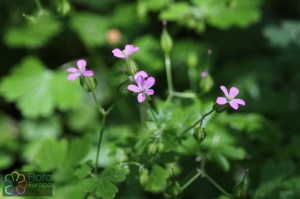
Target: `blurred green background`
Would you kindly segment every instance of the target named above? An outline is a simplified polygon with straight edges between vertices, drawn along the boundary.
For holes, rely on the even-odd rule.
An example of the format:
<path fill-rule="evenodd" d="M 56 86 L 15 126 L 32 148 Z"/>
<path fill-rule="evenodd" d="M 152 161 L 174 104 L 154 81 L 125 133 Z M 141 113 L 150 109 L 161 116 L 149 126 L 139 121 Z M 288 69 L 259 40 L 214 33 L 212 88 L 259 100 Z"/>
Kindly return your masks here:
<path fill-rule="evenodd" d="M 68 67 L 75 66 L 77 59 L 83 58 L 88 61 L 88 68 L 95 71 L 98 82 L 97 95 L 104 107 L 108 107 L 118 95 L 117 86 L 125 80 L 120 71 L 123 62 L 113 57 L 111 50 L 117 47 L 122 49 L 125 44 L 130 43 L 141 48 L 132 56 L 143 70 L 156 78 L 155 93 L 153 103 L 159 115 L 160 122 L 165 125 L 164 135 L 158 140 L 153 140 L 151 136 L 152 130 L 158 128 L 149 122 L 147 128 L 141 128 L 138 105 L 134 96 L 130 95 L 122 98 L 109 116 L 99 163 L 102 169 L 126 161 L 137 161 L 148 167 L 150 178 L 146 185 L 139 184 L 140 173 L 137 168 L 130 166 L 130 172 L 116 183 L 110 194 L 101 196 L 105 199 L 117 194 L 116 198 L 129 199 L 163 198 L 173 177 L 183 185 L 192 174 L 203 154 L 207 157 L 207 172 L 229 192 L 242 177 L 246 169 L 250 170 L 247 176 L 248 198 L 263 199 L 298 199 L 300 194 L 299 151 L 300 137 L 299 113 L 300 105 L 300 2 L 291 0 L 185 0 L 35 0 L 0 0 L 0 50 L 0 167 L 1 175 L 13 170 L 36 171 L 54 171 L 56 184 L 53 198 L 83 198 L 88 189 L 82 174 L 96 154 L 96 142 L 100 125 L 100 118 L 90 94 L 83 92 L 78 82 L 66 81 Z M 207 137 L 199 146 L 190 135 L 179 141 L 175 139 L 176 132 L 191 124 L 212 106 L 214 100 L 221 95 L 219 85 L 235 86 L 240 89 L 239 97 L 245 99 L 247 105 L 238 110 L 214 115 L 206 121 Z M 167 95 L 167 85 L 165 76 L 164 55 L 160 46 L 160 38 L 162 31 L 162 20 L 168 21 L 168 30 L 175 44 L 171 53 L 173 81 L 175 89 L 182 92 L 196 92 L 197 99 L 176 99 L 170 104 L 163 103 Z M 205 179 L 199 178 L 178 197 L 191 199 L 227 198 Z M 164 150 L 152 155 L 145 150 L 152 142 L 164 144 Z M 209 79 L 201 78 L 200 73 L 207 70 L 210 74 Z M 175 177 L 170 171 L 170 167 L 175 168 Z M 141 140 L 147 141 L 144 147 Z M 213 54 L 208 55 L 209 48 Z"/>

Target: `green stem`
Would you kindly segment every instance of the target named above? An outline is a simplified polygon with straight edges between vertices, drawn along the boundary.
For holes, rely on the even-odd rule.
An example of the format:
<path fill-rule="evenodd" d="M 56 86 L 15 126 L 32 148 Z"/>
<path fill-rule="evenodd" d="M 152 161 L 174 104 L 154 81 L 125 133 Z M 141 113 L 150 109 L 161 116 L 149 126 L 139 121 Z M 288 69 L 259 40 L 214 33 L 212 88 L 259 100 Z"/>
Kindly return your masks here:
<path fill-rule="evenodd" d="M 210 177 L 207 173 L 203 172 L 204 177 L 208 179 L 217 189 L 227 196 L 231 197 L 235 197 L 233 195 L 229 193 L 224 189 L 215 181 Z M 201 172 L 200 170 L 199 172 Z"/>
<path fill-rule="evenodd" d="M 40 1 L 41 0 L 35 0 L 35 3 L 38 9 L 39 10 L 43 10 L 43 7 Z"/>
<path fill-rule="evenodd" d="M 146 102 L 152 115 L 154 120 L 157 122 L 158 121 L 154 110 L 151 105 L 150 105 L 148 101 Z"/>
<path fill-rule="evenodd" d="M 201 171 L 197 171 L 197 172 L 189 181 L 184 184 L 181 188 L 182 191 L 186 188 L 192 183 L 200 176 L 202 175 L 202 172 Z"/>
<path fill-rule="evenodd" d="M 194 98 L 197 96 L 193 93 L 187 93 L 177 92 L 173 92 L 173 96 L 175 97 L 188 98 Z"/>
<path fill-rule="evenodd" d="M 171 62 L 170 55 L 167 53 L 165 53 L 165 58 L 166 74 L 167 78 L 168 92 L 169 92 L 168 94 L 168 98 L 169 100 L 172 99 L 174 90 L 173 85 L 172 79 L 171 66 Z"/>
<path fill-rule="evenodd" d="M 101 144 L 103 137 L 105 124 L 106 122 L 106 116 L 108 115 L 104 114 L 103 113 L 102 121 L 102 125 L 100 131 L 100 133 L 97 145 L 97 151 L 95 165 L 95 175 L 97 175 L 98 159 L 99 159 L 100 149 Z"/>
<path fill-rule="evenodd" d="M 180 133 L 182 135 L 186 133 L 193 128 L 199 123 L 200 123 L 200 127 L 202 127 L 203 120 L 215 110 L 212 108 L 213 109 L 203 115 L 202 117 L 191 126 L 186 129 Z"/>
<path fill-rule="evenodd" d="M 95 92 L 93 91 L 92 90 L 92 95 L 95 102 L 99 111 L 102 115 L 107 115 L 107 114 L 100 104 L 98 103 Z"/>

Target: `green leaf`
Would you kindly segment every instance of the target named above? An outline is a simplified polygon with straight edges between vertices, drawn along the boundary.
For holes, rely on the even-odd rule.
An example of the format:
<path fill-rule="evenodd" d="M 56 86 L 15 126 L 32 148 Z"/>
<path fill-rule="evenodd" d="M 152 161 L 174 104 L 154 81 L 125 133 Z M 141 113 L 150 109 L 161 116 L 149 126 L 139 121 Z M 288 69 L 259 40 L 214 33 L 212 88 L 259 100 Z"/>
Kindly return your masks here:
<path fill-rule="evenodd" d="M 127 167 L 119 166 L 113 166 L 115 167 L 110 167 L 105 169 L 101 174 L 98 179 L 94 178 L 90 178 L 83 180 L 85 181 L 84 183 L 87 188 L 86 190 L 91 193 L 95 188 L 96 194 L 96 196 L 103 199 L 111 199 L 115 198 L 117 192 L 119 191 L 118 188 L 113 182 L 120 182 L 124 181 L 129 171 Z"/>
<path fill-rule="evenodd" d="M 64 160 L 63 167 L 68 169 L 74 165 L 78 164 L 88 153 L 90 148 L 90 137 L 88 136 L 84 136 L 86 137 L 77 138 L 73 138 L 69 144 L 67 154 L 66 152 L 66 157 Z"/>
<path fill-rule="evenodd" d="M 81 92 L 78 92 L 78 86 L 73 82 L 67 82 L 66 75 L 61 72 L 55 72 L 47 69 L 40 60 L 35 57 L 26 57 L 19 65 L 15 66 L 11 74 L 5 77 L 0 83 L 0 94 L 5 97 L 8 101 L 17 103 L 17 107 L 21 110 L 22 114 L 27 117 L 34 118 L 41 116 L 47 117 L 53 114 L 55 107 L 61 110 L 76 108 L 80 104 L 82 97 Z"/>
<path fill-rule="evenodd" d="M 98 183 L 96 178 L 86 178 L 88 179 L 84 179 L 82 183 L 83 186 L 86 192 L 93 192 L 97 186 L 97 182 Z"/>
<path fill-rule="evenodd" d="M 146 192 L 147 191 L 150 191 L 156 193 L 163 191 L 166 188 L 167 184 L 167 178 L 169 177 L 169 173 L 163 168 L 160 166 L 156 164 L 152 167 L 152 169 L 149 175 L 149 179 L 145 187 Z"/>
<path fill-rule="evenodd" d="M 139 3 L 141 3 L 146 6 L 148 10 L 157 11 L 163 8 L 168 5 L 168 4 L 172 2 L 171 0 L 150 0 L 152 1 L 146 0 L 140 0 Z"/>
<path fill-rule="evenodd" d="M 4 169 L 8 168 L 14 161 L 15 160 L 11 157 L 12 156 L 8 154 L 4 154 L 0 153 L 0 168 L 1 170 Z"/>
<path fill-rule="evenodd" d="M 0 144 L 0 148 L 5 149 L 9 151 L 14 151 L 18 150 L 18 146 L 17 137 L 19 136 L 18 134 L 18 130 L 19 130 L 16 125 L 16 121 L 12 118 L 6 114 L 0 111 L 0 137 L 1 135 Z"/>
<path fill-rule="evenodd" d="M 80 38 L 85 44 L 86 45 L 90 47 L 95 47 L 100 46 L 105 44 L 106 40 L 106 32 L 108 28 L 109 23 L 108 22 L 109 20 L 103 16 L 89 13 L 78 13 L 74 15 L 73 15 L 71 19 L 71 26 L 74 31 L 78 34 Z"/>
<path fill-rule="evenodd" d="M 99 179 L 97 182 L 96 192 L 96 196 L 99 197 L 101 197 L 103 199 L 111 199 L 115 198 L 117 191 L 118 193 L 118 188 L 112 183 L 108 181 Z"/>
<path fill-rule="evenodd" d="M 203 15 L 203 17 L 207 19 L 208 23 L 214 26 L 222 29 L 226 29 L 232 27 L 230 26 L 246 27 L 251 24 L 257 22 L 260 18 L 260 11 L 259 7 L 261 3 L 261 0 L 246 0 L 240 1 L 232 0 L 228 1 L 208 0 L 193 0 L 193 1 L 197 7 L 199 14 Z"/>
<path fill-rule="evenodd" d="M 286 47 L 290 44 L 296 43 L 296 44 L 300 45 L 299 35 L 300 33 L 300 22 L 298 21 L 283 21 L 280 26 L 278 26 L 270 25 L 265 28 L 263 32 L 265 37 L 270 40 L 271 45 L 281 47 Z"/>
<path fill-rule="evenodd" d="M 59 118 L 53 116 L 49 118 L 45 119 L 29 120 L 31 119 L 21 121 L 21 130 L 23 138 L 27 140 L 41 140 L 47 138 L 56 138 L 61 132 L 61 126 Z"/>
<path fill-rule="evenodd" d="M 227 145 L 222 145 L 224 146 L 220 146 L 220 151 L 222 151 L 223 155 L 227 156 L 228 158 L 233 159 L 240 160 L 245 158 L 246 154 L 243 148 L 238 148 L 233 146 Z"/>
<path fill-rule="evenodd" d="M 190 15 L 190 7 L 188 3 L 184 2 L 177 2 L 179 3 L 174 3 L 170 4 L 170 7 L 162 12 L 161 11 L 160 17 L 161 19 L 166 20 L 172 21 L 181 20 L 185 18 L 186 16 Z"/>
<path fill-rule="evenodd" d="M 126 179 L 126 175 L 129 173 L 129 169 L 127 167 L 121 166 L 115 166 L 113 167 L 112 167 L 105 169 L 102 173 L 100 178 L 103 179 L 114 182 L 121 182 L 125 180 Z"/>
<path fill-rule="evenodd" d="M 230 165 L 229 161 L 228 160 L 220 151 L 216 150 L 214 150 L 211 154 L 213 158 L 220 167 L 225 171 L 229 171 Z"/>
<path fill-rule="evenodd" d="M 91 173 L 91 169 L 92 169 L 90 165 L 86 163 L 82 165 L 78 168 L 76 169 L 75 169 L 74 173 L 78 178 L 82 179 L 89 175 Z"/>
<path fill-rule="evenodd" d="M 67 141 L 65 140 L 61 140 L 47 139 L 42 142 L 34 160 L 35 164 L 43 171 L 49 171 L 57 168 L 62 165 L 63 160 L 66 156 L 67 145 Z"/>
<path fill-rule="evenodd" d="M 29 48 L 33 49 L 42 47 L 53 37 L 61 30 L 61 25 L 59 21 L 47 14 L 43 14 L 45 15 L 39 17 L 36 23 L 29 25 L 27 24 L 19 26 L 9 26 L 9 27 L 5 33 L 4 38 L 5 43 L 9 46 L 12 47 L 20 47 Z"/>
<path fill-rule="evenodd" d="M 144 46 L 138 51 L 139 55 L 134 58 L 143 66 L 144 70 L 146 70 L 150 72 L 156 71 L 160 71 L 164 69 L 164 65 L 162 60 L 161 57 L 162 57 L 160 45 L 159 41 L 152 37 L 154 36 L 146 35 L 145 36 L 139 37 L 134 43 L 138 46 Z"/>

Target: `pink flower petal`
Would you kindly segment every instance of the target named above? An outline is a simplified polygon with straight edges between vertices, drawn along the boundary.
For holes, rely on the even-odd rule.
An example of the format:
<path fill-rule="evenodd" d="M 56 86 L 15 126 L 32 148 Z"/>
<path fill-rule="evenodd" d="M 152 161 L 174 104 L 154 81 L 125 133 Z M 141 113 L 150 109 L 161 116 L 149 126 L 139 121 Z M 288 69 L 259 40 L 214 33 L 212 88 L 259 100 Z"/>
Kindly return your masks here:
<path fill-rule="evenodd" d="M 228 97 L 228 92 L 225 86 L 221 85 L 223 86 L 220 86 L 220 88 L 223 92 L 226 97 Z"/>
<path fill-rule="evenodd" d="M 144 92 L 145 93 L 149 95 L 153 95 L 154 94 L 154 90 L 153 89 L 149 89 Z"/>
<path fill-rule="evenodd" d="M 74 73 L 78 72 L 78 69 L 74 67 L 70 67 L 66 70 L 69 72 Z"/>
<path fill-rule="evenodd" d="M 86 71 L 83 73 L 83 76 L 93 76 L 94 74 L 94 72 L 90 70 Z"/>
<path fill-rule="evenodd" d="M 144 93 L 139 93 L 137 97 L 138 102 L 140 103 L 144 102 L 146 98 L 146 94 Z"/>
<path fill-rule="evenodd" d="M 233 101 L 234 103 L 238 103 L 237 104 L 245 106 L 245 101 L 242 99 L 232 99 L 234 100 L 230 100 Z"/>
<path fill-rule="evenodd" d="M 145 89 L 145 81 L 143 77 L 142 76 L 138 76 L 136 80 L 136 82 L 138 86 L 140 89 L 141 90 Z"/>
<path fill-rule="evenodd" d="M 151 88 L 154 84 L 155 82 L 155 78 L 154 77 L 151 77 L 147 78 L 145 85 L 146 90 L 147 89 Z"/>
<path fill-rule="evenodd" d="M 73 81 L 77 79 L 78 75 L 79 76 L 81 75 L 79 74 L 71 73 L 73 74 L 69 74 L 67 78 L 69 81 Z"/>
<path fill-rule="evenodd" d="M 232 99 L 229 103 L 232 108 L 236 110 L 237 110 L 239 106 L 238 103 L 237 103 L 233 100 Z"/>
<path fill-rule="evenodd" d="M 216 101 L 217 104 L 222 105 L 226 104 L 227 103 L 227 99 L 224 97 L 218 97 Z"/>
<path fill-rule="evenodd" d="M 143 78 L 147 78 L 148 76 L 148 74 L 144 71 L 141 71 L 137 72 L 134 76 L 135 81 L 136 80 L 138 76 L 142 76 Z"/>
<path fill-rule="evenodd" d="M 127 89 L 133 92 L 140 92 L 140 89 L 135 85 L 131 84 L 129 85 L 128 85 Z"/>
<path fill-rule="evenodd" d="M 134 45 L 129 44 L 128 43 L 125 47 L 126 54 L 128 57 L 133 53 L 139 50 L 139 47 L 135 47 Z"/>
<path fill-rule="evenodd" d="M 238 95 L 239 91 L 236 87 L 232 87 L 230 90 L 229 95 L 230 98 L 234 98 Z"/>
<path fill-rule="evenodd" d="M 83 72 L 85 71 L 86 67 L 86 61 L 82 59 L 77 61 L 77 65 L 80 71 Z"/>
<path fill-rule="evenodd" d="M 116 48 L 113 50 L 112 49 L 112 53 L 113 53 L 115 57 L 121 58 L 125 58 L 125 57 L 121 50 Z"/>

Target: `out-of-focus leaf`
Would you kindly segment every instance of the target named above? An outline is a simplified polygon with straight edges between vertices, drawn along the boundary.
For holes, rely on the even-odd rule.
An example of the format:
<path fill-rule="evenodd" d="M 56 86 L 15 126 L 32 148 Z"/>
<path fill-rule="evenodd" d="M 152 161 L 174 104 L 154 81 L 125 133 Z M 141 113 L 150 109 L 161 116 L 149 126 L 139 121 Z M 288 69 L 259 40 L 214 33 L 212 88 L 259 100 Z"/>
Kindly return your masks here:
<path fill-rule="evenodd" d="M 263 31 L 264 35 L 270 42 L 273 46 L 282 47 L 282 48 L 286 47 L 290 44 L 296 44 L 300 45 L 300 41 L 299 37 L 300 33 L 300 22 L 298 21 L 283 21 L 280 26 L 270 25 L 266 27 Z"/>
<path fill-rule="evenodd" d="M 117 27 L 124 28 L 124 30 L 133 29 L 140 22 L 138 17 L 137 14 L 136 6 L 132 4 L 122 4 L 122 6 L 117 6 L 113 12 L 111 20 L 112 24 Z"/>
<path fill-rule="evenodd" d="M 47 139 L 42 142 L 34 160 L 35 164 L 37 164 L 41 171 L 50 171 L 61 166 L 63 161 L 66 156 L 67 147 L 68 143 L 64 140 L 59 140 L 57 141 L 53 139 Z"/>
<path fill-rule="evenodd" d="M 134 43 L 138 46 L 143 46 L 143 48 L 142 48 L 137 52 L 139 56 L 135 56 L 135 58 L 140 65 L 140 69 L 143 70 L 150 71 L 148 72 L 160 71 L 164 69 L 163 56 L 161 52 L 160 54 L 161 50 L 159 40 L 154 40 L 156 39 L 149 35 L 144 35 L 146 36 L 139 37 Z"/>
<path fill-rule="evenodd" d="M 174 21 L 175 20 L 181 20 L 185 18 L 186 16 L 190 15 L 190 7 L 188 3 L 184 2 L 180 2 L 171 4 L 169 5 L 171 6 L 160 14 L 160 18 L 164 20 Z"/>
<path fill-rule="evenodd" d="M 168 4 L 172 2 L 171 0 L 150 0 L 152 1 L 146 0 L 139 0 L 139 3 L 143 3 L 146 7 L 148 10 L 155 11 L 159 10 L 163 8 L 168 5 Z"/>
<path fill-rule="evenodd" d="M 46 119 L 28 120 L 23 120 L 21 123 L 21 127 L 22 135 L 25 139 L 30 141 L 33 140 L 41 140 L 47 138 L 56 138 L 61 132 L 61 125 L 58 117 L 51 117 Z"/>
<path fill-rule="evenodd" d="M 228 171 L 230 167 L 230 164 L 228 160 L 221 152 L 217 150 L 213 150 L 211 154 L 216 163 L 225 171 Z"/>
<path fill-rule="evenodd" d="M 167 178 L 169 177 L 169 173 L 163 168 L 160 166 L 156 164 L 154 165 L 153 165 L 152 169 L 149 174 L 149 179 L 145 187 L 146 190 L 149 191 L 156 193 L 157 193 L 165 189 L 167 184 Z"/>
<path fill-rule="evenodd" d="M 35 118 L 39 116 L 49 116 L 53 114 L 55 107 L 61 110 L 76 108 L 80 104 L 82 96 L 78 89 L 78 86 L 73 82 L 67 81 L 66 76 L 61 72 L 56 72 L 47 70 L 41 61 L 34 57 L 26 57 L 19 65 L 15 66 L 11 74 L 5 77 L 0 83 L 0 94 L 6 98 L 9 102 L 16 102 L 18 107 L 24 116 L 32 118 Z"/>
<path fill-rule="evenodd" d="M 0 169 L 4 169 L 9 167 L 13 162 L 14 161 L 12 157 L 8 154 L 4 154 L 0 153 Z"/>
<path fill-rule="evenodd" d="M 237 113 L 233 115 L 230 115 L 230 117 L 227 117 L 229 126 L 239 131 L 245 131 L 250 133 L 258 130 L 263 127 L 262 126 L 264 122 L 264 120 L 262 116 L 258 114 L 241 114 Z"/>
<path fill-rule="evenodd" d="M 275 198 L 279 196 L 283 196 L 279 198 L 297 198 L 300 191 L 299 182 L 300 178 L 299 175 L 295 176 L 292 176 L 295 169 L 295 165 L 291 161 L 279 163 L 272 162 L 268 162 L 262 167 L 261 172 L 262 176 L 261 183 L 254 193 L 254 198 L 257 199 L 270 198 L 268 197 Z"/>
<path fill-rule="evenodd" d="M 207 19 L 208 23 L 214 26 L 219 28 L 224 29 L 228 28 L 232 26 L 245 27 L 253 23 L 257 22 L 260 18 L 260 11 L 259 7 L 261 3 L 261 0 L 254 0 L 232 1 L 228 1 L 208 0 L 193 0 L 193 1 L 197 7 L 200 16 L 202 16 Z"/>
<path fill-rule="evenodd" d="M 70 182 L 64 185 L 55 186 L 55 194 L 50 198 L 56 199 L 69 198 L 76 199 L 80 199 L 84 198 L 85 194 L 85 190 L 86 191 L 82 185 L 82 181 L 77 181 L 73 182 Z"/>
<path fill-rule="evenodd" d="M 19 26 L 10 26 L 5 33 L 4 38 L 4 42 L 11 47 L 22 47 L 32 49 L 43 47 L 45 44 L 61 30 L 61 23 L 50 15 L 46 14 L 43 15 L 38 18 L 36 23 L 30 25 L 26 24 Z"/>
<path fill-rule="evenodd" d="M 109 25 L 108 21 L 110 21 L 105 17 L 103 16 L 90 13 L 78 13 L 74 15 L 73 15 L 71 19 L 71 26 L 74 31 L 78 34 L 80 38 L 87 46 L 91 47 L 100 46 L 106 43 L 106 33 Z"/>

